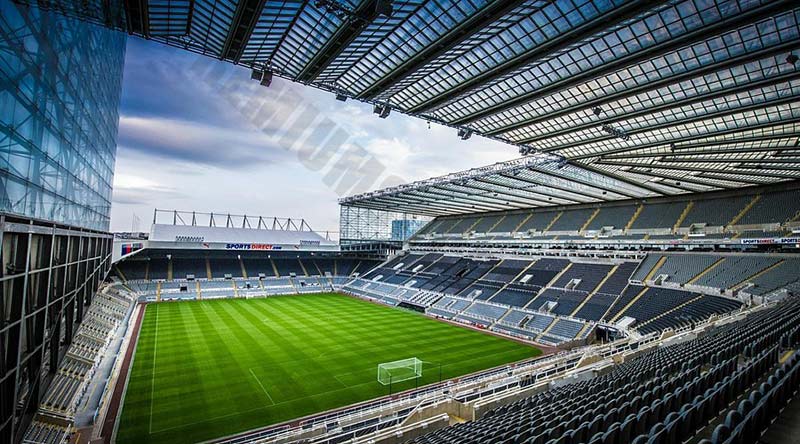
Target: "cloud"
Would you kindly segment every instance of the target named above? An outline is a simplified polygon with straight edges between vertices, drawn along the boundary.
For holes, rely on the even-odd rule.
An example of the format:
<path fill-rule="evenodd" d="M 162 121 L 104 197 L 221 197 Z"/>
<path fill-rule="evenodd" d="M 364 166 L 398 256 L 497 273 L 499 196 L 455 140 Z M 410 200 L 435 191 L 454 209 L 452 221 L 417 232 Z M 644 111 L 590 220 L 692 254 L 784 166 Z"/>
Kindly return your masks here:
<path fill-rule="evenodd" d="M 162 185 L 149 179 L 134 175 L 128 174 L 117 174 L 114 179 L 113 204 L 124 205 L 151 205 L 155 199 L 179 199 L 187 197 L 187 195 L 172 187 Z"/>
<path fill-rule="evenodd" d="M 290 154 L 273 143 L 270 137 L 261 132 L 213 126 L 190 121 L 178 120 L 162 117 L 135 117 L 124 115 L 120 117 L 118 143 L 122 149 L 141 153 L 162 159 L 201 164 L 222 168 L 251 169 L 259 166 L 284 162 L 291 158 Z"/>

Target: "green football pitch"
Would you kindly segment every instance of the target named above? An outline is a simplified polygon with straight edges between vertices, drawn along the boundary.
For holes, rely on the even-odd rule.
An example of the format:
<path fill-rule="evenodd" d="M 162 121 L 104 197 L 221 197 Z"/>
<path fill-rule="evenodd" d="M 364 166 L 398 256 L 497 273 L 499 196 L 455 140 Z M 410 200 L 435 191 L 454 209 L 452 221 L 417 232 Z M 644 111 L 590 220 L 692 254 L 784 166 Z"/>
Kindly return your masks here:
<path fill-rule="evenodd" d="M 440 380 L 458 376 L 539 355 L 541 350 L 508 340 L 433 320 L 417 313 L 381 306 L 338 294 L 271 297 L 261 299 L 172 302 L 147 305 L 139 336 L 118 430 L 117 441 L 123 444 L 196 442 L 224 436 L 387 395 L 390 389 L 377 381 L 377 368 L 380 363 L 415 357 L 423 361 L 422 378 L 392 385 L 393 393 Z"/>

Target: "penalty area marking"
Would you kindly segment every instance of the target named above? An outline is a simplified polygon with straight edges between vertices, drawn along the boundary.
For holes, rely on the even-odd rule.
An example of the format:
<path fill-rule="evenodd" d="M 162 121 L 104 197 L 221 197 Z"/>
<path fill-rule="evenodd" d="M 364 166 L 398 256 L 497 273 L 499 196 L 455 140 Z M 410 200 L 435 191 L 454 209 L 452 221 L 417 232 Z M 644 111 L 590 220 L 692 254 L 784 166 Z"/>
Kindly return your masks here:
<path fill-rule="evenodd" d="M 272 406 L 276 405 L 273 399 L 269 393 L 265 388 L 258 377 L 255 374 L 252 369 L 250 367 L 249 371 L 253 377 L 254 377 L 258 384 L 269 399 L 271 403 Z"/>

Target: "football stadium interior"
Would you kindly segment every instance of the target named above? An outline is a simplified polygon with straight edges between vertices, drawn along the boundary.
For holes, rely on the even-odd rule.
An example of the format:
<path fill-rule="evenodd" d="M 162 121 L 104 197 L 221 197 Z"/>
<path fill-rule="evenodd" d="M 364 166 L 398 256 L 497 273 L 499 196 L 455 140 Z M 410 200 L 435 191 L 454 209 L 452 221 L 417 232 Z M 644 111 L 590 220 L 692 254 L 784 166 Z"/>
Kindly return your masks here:
<path fill-rule="evenodd" d="M 34 444 L 96 443 L 443 444 L 703 444 L 798 443 L 800 425 L 800 3 L 785 0 L 0 0 L 0 208 L 2 311 L 0 326 L 0 442 Z M 241 67 L 248 81 L 268 88 L 276 77 L 330 93 L 333 100 L 367 103 L 380 120 L 403 114 L 447 127 L 461 138 L 501 141 L 520 158 L 339 198 L 339 236 L 315 231 L 305 219 L 156 209 L 147 232 L 110 233 L 110 213 L 126 39 L 146 39 Z M 365 172 L 356 167 L 346 173 L 356 182 Z"/>

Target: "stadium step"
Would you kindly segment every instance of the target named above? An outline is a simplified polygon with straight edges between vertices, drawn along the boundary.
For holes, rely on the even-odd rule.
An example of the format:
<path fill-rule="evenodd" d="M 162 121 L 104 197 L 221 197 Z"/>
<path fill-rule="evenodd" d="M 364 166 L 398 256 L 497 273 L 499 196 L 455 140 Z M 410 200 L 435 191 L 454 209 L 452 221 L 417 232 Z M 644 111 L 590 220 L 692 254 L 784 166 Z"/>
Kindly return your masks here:
<path fill-rule="evenodd" d="M 688 281 L 687 284 L 693 284 L 718 266 L 726 260 L 724 257 L 717 260 L 700 273 Z"/>
<path fill-rule="evenodd" d="M 543 288 L 546 288 L 551 286 L 556 282 L 557 282 L 560 277 L 564 274 L 572 267 L 573 263 L 574 262 L 571 262 L 563 269 L 552 279 L 548 283 L 546 287 Z"/>
<path fill-rule="evenodd" d="M 666 261 L 667 257 L 666 256 L 662 256 L 656 263 L 650 271 L 645 277 L 642 282 L 645 282 L 652 279 L 652 278 Z"/>
<path fill-rule="evenodd" d="M 704 295 L 698 295 L 697 297 L 690 299 L 683 303 L 648 320 L 636 326 L 637 330 L 640 327 L 648 325 L 654 321 L 659 319 L 680 309 L 688 305 L 701 299 Z"/>
<path fill-rule="evenodd" d="M 502 215 L 490 228 L 486 230 L 487 233 L 491 233 L 495 231 L 493 230 L 507 217 L 506 215 Z"/>
<path fill-rule="evenodd" d="M 518 232 L 521 227 L 525 225 L 528 221 L 528 220 L 532 218 L 534 214 L 535 213 L 531 212 L 511 231 L 514 232 Z"/>
<path fill-rule="evenodd" d="M 122 279 L 123 283 L 127 283 L 127 279 L 122 271 L 123 270 L 120 270 L 118 266 L 115 263 L 114 268 L 115 270 Z"/>
<path fill-rule="evenodd" d="M 689 201 L 676 222 L 673 227 L 673 231 L 676 231 L 681 225 L 681 224 L 686 218 L 693 207 L 694 206 L 694 202 L 693 201 Z"/>
<path fill-rule="evenodd" d="M 644 295 L 647 293 L 650 288 L 645 286 L 644 289 L 638 294 L 611 319 L 612 324 L 614 322 Z"/>
<path fill-rule="evenodd" d="M 244 279 L 248 279 L 248 274 L 244 263 L 240 256 L 239 259 L 239 263 L 242 273 L 242 275 Z"/>
<path fill-rule="evenodd" d="M 564 213 L 563 211 L 562 211 L 558 213 L 553 219 L 542 231 L 545 232 L 549 231 L 552 226 L 561 218 Z"/>
<path fill-rule="evenodd" d="M 305 264 L 303 264 L 302 260 L 298 259 L 297 259 L 303 272 L 304 276 L 308 277 L 309 276 L 310 276 L 305 266 Z"/>
<path fill-rule="evenodd" d="M 500 293 L 508 287 L 512 283 L 524 276 L 528 269 L 529 269 L 538 261 L 531 261 L 521 272 L 512 279 L 509 280 L 494 293 L 487 301 L 491 300 L 494 296 Z"/>
<path fill-rule="evenodd" d="M 605 283 L 617 270 L 619 268 L 619 264 L 615 264 L 607 274 L 589 294 L 583 300 L 570 315 L 574 317 L 580 310 Z"/>
<path fill-rule="evenodd" d="M 161 299 L 161 283 L 160 281 L 156 283 L 156 300 L 158 303 Z"/>
<path fill-rule="evenodd" d="M 579 231 L 580 232 L 584 232 L 589 226 L 599 213 L 600 212 L 600 208 L 599 207 L 595 209 L 595 210 L 589 217 L 587 221 L 583 224 Z"/>
<path fill-rule="evenodd" d="M 207 258 L 206 257 L 205 262 L 207 278 L 209 280 L 213 278 L 212 272 L 210 264 L 210 260 Z"/>
<path fill-rule="evenodd" d="M 468 227 L 463 233 L 464 234 L 466 234 L 472 231 L 475 226 L 476 226 L 482 221 L 483 217 L 478 217 L 473 224 Z"/>
<path fill-rule="evenodd" d="M 781 260 L 751 276 L 746 278 L 742 281 L 731 287 L 731 290 L 736 291 L 744 287 L 749 282 L 754 279 L 756 279 L 778 267 L 779 267 L 786 261 L 782 258 Z"/>
<path fill-rule="evenodd" d="M 196 286 L 196 290 L 197 298 L 198 300 L 202 300 L 202 295 L 201 286 L 199 281 L 197 281 L 195 282 Z"/>
<path fill-rule="evenodd" d="M 761 198 L 761 195 L 756 195 L 733 219 L 726 224 L 726 226 L 731 226 L 736 224 Z"/>
<path fill-rule="evenodd" d="M 547 334 L 558 322 L 560 318 L 556 317 L 554 317 L 548 326 L 536 337 L 536 341 L 538 342 L 538 340 Z"/>
<path fill-rule="evenodd" d="M 270 258 L 269 260 L 274 273 L 275 277 L 280 277 L 277 267 L 274 261 Z"/>
<path fill-rule="evenodd" d="M 173 279 L 173 263 L 171 258 L 170 258 L 167 264 L 167 280 L 172 281 Z"/>
<path fill-rule="evenodd" d="M 627 231 L 631 228 L 642 212 L 644 208 L 644 204 L 640 204 L 631 218 L 627 223 L 624 229 Z"/>
<path fill-rule="evenodd" d="M 150 261 L 146 261 L 145 263 L 144 278 L 145 280 L 149 280 L 149 275 Z"/>

